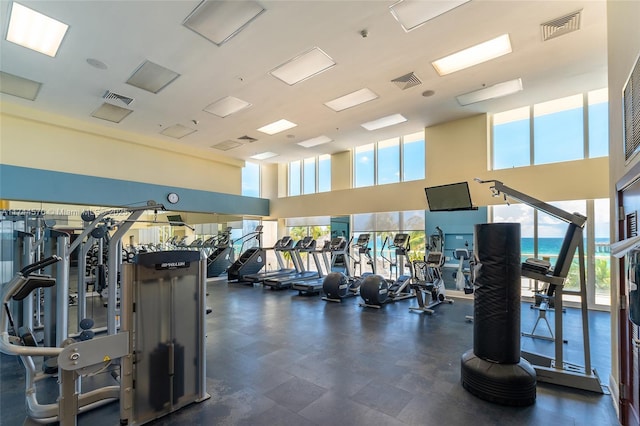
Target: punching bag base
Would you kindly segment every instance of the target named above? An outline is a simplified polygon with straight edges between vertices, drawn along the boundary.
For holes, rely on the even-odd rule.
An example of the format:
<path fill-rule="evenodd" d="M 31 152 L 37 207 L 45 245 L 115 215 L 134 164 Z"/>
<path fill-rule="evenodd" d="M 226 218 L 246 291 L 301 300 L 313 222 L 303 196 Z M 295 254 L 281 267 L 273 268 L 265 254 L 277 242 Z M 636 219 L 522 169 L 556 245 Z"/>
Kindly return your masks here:
<path fill-rule="evenodd" d="M 530 406 L 536 401 L 536 372 L 526 359 L 521 358 L 518 364 L 499 364 L 486 361 L 476 356 L 471 349 L 463 354 L 461 361 L 461 375 L 463 387 L 472 394 L 482 399 L 498 404 L 510 406 Z"/>

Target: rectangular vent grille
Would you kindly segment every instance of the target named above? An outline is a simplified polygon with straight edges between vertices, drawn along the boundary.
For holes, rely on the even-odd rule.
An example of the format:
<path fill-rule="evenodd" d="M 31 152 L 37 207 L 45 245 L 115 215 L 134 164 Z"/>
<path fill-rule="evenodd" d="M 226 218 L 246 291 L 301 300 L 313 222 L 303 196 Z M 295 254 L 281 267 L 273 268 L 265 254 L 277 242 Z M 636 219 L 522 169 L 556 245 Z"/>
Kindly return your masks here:
<path fill-rule="evenodd" d="M 238 138 L 238 139 L 244 142 L 252 143 L 253 142 L 257 141 L 258 139 L 251 137 L 247 135 L 245 135 Z"/>
<path fill-rule="evenodd" d="M 640 148 L 640 56 L 636 61 L 635 65 L 627 82 L 623 92 L 623 125 L 625 149 L 625 160 L 629 160 Z"/>
<path fill-rule="evenodd" d="M 422 84 L 421 80 L 412 72 L 391 80 L 391 82 L 397 85 L 401 90 L 405 90 L 412 87 Z"/>
<path fill-rule="evenodd" d="M 637 212 L 633 212 L 633 213 L 628 214 L 626 218 L 627 229 L 625 230 L 627 231 L 626 238 L 630 238 L 634 237 L 638 235 L 637 220 Z"/>
<path fill-rule="evenodd" d="M 231 140 L 226 140 L 210 147 L 216 149 L 223 151 L 227 151 L 242 145 L 241 143 L 236 141 Z"/>
<path fill-rule="evenodd" d="M 545 41 L 580 29 L 580 24 L 581 10 L 541 24 L 542 40 Z"/>
<path fill-rule="evenodd" d="M 104 99 L 113 101 L 120 102 L 126 105 L 130 105 L 134 100 L 133 98 L 128 97 L 115 93 L 111 91 L 107 90 L 103 96 Z"/>

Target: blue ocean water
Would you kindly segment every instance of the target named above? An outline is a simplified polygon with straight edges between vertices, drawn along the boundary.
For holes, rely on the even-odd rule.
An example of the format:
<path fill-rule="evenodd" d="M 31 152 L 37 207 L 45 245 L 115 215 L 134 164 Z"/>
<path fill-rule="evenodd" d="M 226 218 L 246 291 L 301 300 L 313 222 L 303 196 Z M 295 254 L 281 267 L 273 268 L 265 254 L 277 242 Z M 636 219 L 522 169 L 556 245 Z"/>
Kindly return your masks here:
<path fill-rule="evenodd" d="M 562 236 L 557 238 L 538 238 L 538 257 L 547 256 L 557 256 L 562 245 L 563 240 Z M 521 252 L 523 257 L 529 257 L 533 256 L 534 250 L 534 238 L 521 238 Z M 602 248 L 599 250 L 595 250 L 599 253 L 608 253 L 608 247 L 609 239 L 605 238 L 596 238 L 596 246 Z"/>

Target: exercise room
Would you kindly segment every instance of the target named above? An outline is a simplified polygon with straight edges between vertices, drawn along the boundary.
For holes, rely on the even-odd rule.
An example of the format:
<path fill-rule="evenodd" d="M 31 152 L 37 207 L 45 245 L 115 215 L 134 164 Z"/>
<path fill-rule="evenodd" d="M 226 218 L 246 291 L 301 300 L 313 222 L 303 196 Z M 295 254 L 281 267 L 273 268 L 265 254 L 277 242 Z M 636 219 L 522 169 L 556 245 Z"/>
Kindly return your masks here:
<path fill-rule="evenodd" d="M 637 225 L 639 183 L 640 1 L 512 2 L 470 0 L 433 1 L 205 1 L 53 2 L 0 0 L 0 297 L 0 416 L 2 425 L 286 425 L 522 425 L 563 424 L 640 425 L 638 357 L 640 242 Z"/>

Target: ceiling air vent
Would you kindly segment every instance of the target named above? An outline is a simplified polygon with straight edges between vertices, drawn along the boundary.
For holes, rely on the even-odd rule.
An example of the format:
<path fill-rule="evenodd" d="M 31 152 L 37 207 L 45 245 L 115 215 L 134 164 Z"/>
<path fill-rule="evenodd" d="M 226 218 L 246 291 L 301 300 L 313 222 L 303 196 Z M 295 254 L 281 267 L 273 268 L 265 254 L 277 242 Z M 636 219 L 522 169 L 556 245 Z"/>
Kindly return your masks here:
<path fill-rule="evenodd" d="M 580 22 L 581 10 L 552 20 L 541 24 L 542 41 L 546 41 L 550 39 L 558 37 L 571 32 L 576 31 L 580 28 Z"/>
<path fill-rule="evenodd" d="M 113 92 L 109 90 L 107 90 L 103 96 L 103 100 L 104 99 L 112 101 L 115 101 L 115 103 L 122 103 L 126 105 L 130 105 L 134 100 L 133 98 L 127 97 Z"/>
<path fill-rule="evenodd" d="M 245 135 L 238 138 L 238 139 L 244 142 L 251 143 L 257 141 L 258 139 L 251 137 L 247 135 Z"/>
<path fill-rule="evenodd" d="M 223 151 L 227 151 L 242 145 L 241 143 L 236 141 L 231 140 L 227 140 L 211 146 L 211 148 L 217 149 Z"/>
<path fill-rule="evenodd" d="M 391 82 L 397 85 L 401 90 L 405 90 L 412 87 L 422 84 L 421 80 L 412 72 L 409 73 L 391 80 Z"/>

